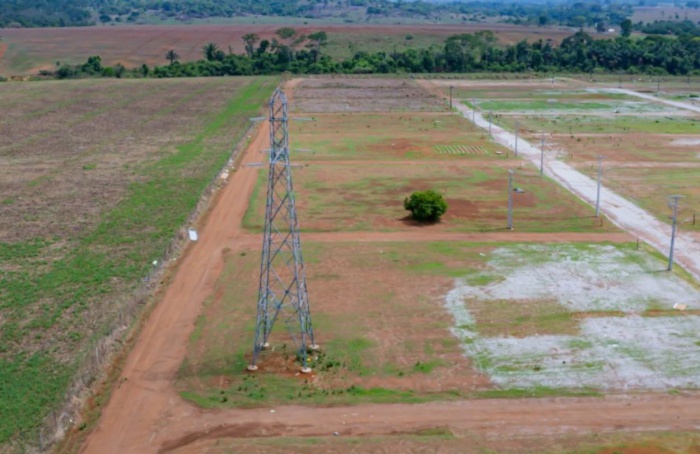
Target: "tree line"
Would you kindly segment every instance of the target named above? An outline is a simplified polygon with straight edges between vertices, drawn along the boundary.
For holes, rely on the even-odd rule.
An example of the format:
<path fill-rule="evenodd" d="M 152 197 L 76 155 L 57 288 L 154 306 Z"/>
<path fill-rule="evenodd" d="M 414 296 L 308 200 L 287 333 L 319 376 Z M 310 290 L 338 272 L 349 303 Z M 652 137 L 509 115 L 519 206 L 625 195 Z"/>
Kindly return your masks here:
<path fill-rule="evenodd" d="M 675 75 L 700 74 L 700 38 L 689 35 L 677 37 L 651 36 L 639 39 L 623 36 L 612 39 L 593 39 L 587 32 L 580 31 L 564 39 L 559 46 L 548 40 L 521 41 L 511 45 L 500 45 L 492 32 L 486 31 L 449 36 L 441 46 L 390 52 L 383 51 L 375 52 L 359 51 L 346 60 L 335 60 L 323 52 L 329 38 L 327 32 L 321 31 L 305 36 L 287 27 L 278 30 L 273 40 L 261 39 L 256 33 L 243 36 L 245 53 L 239 54 L 224 50 L 214 43 L 207 44 L 202 50 L 202 60 L 181 62 L 178 53 L 171 49 L 163 56 L 168 64 L 152 67 L 146 65 L 128 70 L 118 63 L 115 67 L 103 66 L 100 56 L 91 56 L 85 64 L 75 66 L 65 65 L 54 71 L 41 71 L 41 76 L 58 78 L 93 77 L 155 77 L 160 78 L 214 76 L 267 75 L 288 72 L 296 74 L 322 74 L 333 73 L 356 74 L 504 72 L 619 72 L 661 75 L 666 74 Z"/>
<path fill-rule="evenodd" d="M 455 1 L 438 2 L 419 0 L 181 0 L 1 0 L 0 5 L 0 27 L 52 27 L 93 25 L 97 23 L 138 22 L 145 20 L 187 20 L 217 17 L 234 17 L 254 15 L 312 18 L 339 17 L 349 22 L 380 17 L 415 18 L 430 20 L 439 20 L 448 18 L 474 21 L 495 20 L 521 24 L 562 24 L 576 27 L 606 23 L 618 23 L 632 13 L 631 0 L 607 0 L 603 2 L 592 0 L 565 0 L 549 2 L 534 1 L 508 2 L 495 0 Z"/>

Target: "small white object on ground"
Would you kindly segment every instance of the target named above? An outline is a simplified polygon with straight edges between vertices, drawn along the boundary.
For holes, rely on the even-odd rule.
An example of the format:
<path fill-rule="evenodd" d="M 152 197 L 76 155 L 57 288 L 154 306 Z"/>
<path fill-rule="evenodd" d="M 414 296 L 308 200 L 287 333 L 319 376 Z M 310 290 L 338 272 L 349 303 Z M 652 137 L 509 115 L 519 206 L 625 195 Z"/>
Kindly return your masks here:
<path fill-rule="evenodd" d="M 188 229 L 188 231 L 189 239 L 192 241 L 197 241 L 198 239 L 198 234 L 196 230 L 192 229 Z"/>

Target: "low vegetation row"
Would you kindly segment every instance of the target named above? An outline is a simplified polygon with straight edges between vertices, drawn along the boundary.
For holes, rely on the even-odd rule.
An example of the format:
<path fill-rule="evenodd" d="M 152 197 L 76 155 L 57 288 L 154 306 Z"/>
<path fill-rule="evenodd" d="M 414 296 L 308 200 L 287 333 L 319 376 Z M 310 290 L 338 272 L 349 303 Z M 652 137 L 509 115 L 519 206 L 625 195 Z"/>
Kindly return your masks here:
<path fill-rule="evenodd" d="M 301 74 L 343 73 L 348 74 L 427 73 L 501 72 L 623 72 L 631 73 L 684 75 L 700 73 L 700 38 L 690 36 L 676 37 L 651 36 L 641 39 L 629 38 L 629 24 L 623 36 L 613 39 L 594 40 L 589 34 L 580 31 L 567 38 L 558 47 L 547 41 L 528 42 L 524 40 L 512 45 L 500 45 L 495 35 L 489 31 L 455 35 L 446 39 L 443 45 L 419 50 L 413 49 L 391 52 L 356 52 L 349 60 L 337 61 L 322 52 L 328 41 L 327 32 L 321 31 L 305 36 L 290 28 L 283 28 L 277 31 L 278 39 L 262 40 L 255 34 L 244 35 L 246 54 L 238 55 L 231 51 L 225 52 L 214 42 L 203 47 L 203 60 L 180 63 L 178 54 L 172 49 L 164 56 L 170 64 L 151 68 L 147 64 L 129 70 L 119 63 L 115 67 L 103 66 L 100 56 L 90 57 L 84 65 L 63 65 L 54 70 L 44 70 L 39 75 L 61 79 L 81 77 L 153 77 L 160 78 L 213 76 L 268 75 L 286 72 Z"/>

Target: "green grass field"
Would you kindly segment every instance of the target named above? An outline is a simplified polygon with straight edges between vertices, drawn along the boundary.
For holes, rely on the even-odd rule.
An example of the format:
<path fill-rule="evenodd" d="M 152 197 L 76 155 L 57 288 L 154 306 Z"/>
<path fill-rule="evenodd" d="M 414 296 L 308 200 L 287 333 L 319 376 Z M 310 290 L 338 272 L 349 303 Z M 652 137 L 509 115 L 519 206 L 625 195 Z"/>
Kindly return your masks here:
<path fill-rule="evenodd" d="M 35 89 L 63 88 L 63 93 L 53 103 L 32 107 L 35 96 L 28 91 L 26 100 L 9 89 L 0 92 L 0 100 L 5 96 L 15 99 L 4 115 L 33 118 L 34 122 L 24 122 L 24 128 L 37 127 L 32 139 L 21 145 L 3 143 L 17 159 L 2 171 L 7 179 L 36 151 L 44 139 L 55 143 L 54 154 L 71 153 L 73 149 L 62 149 L 65 139 L 61 130 L 42 130 L 56 110 L 71 102 L 71 95 L 79 100 L 78 105 L 91 103 L 90 89 L 105 90 L 118 98 L 147 87 L 149 91 L 140 95 L 157 107 L 152 117 L 140 118 L 130 112 L 134 102 L 108 102 L 79 118 L 80 107 L 62 114 L 60 125 L 82 128 L 86 120 L 113 129 L 112 144 L 100 144 L 97 151 L 76 156 L 53 167 L 50 172 L 11 186 L 14 195 L 1 201 L 9 214 L 16 212 L 19 217 L 11 236 L 0 243 L 0 414 L 13 416 L 0 418 L 0 442 L 31 440 L 46 414 L 60 403 L 73 374 L 91 351 L 95 341 L 113 330 L 115 313 L 153 267 L 152 261 L 161 257 L 165 248 L 192 211 L 212 179 L 227 161 L 231 152 L 231 143 L 238 142 L 249 125 L 248 117 L 256 115 L 276 84 L 275 78 L 239 79 L 228 85 L 191 82 L 182 84 L 179 90 L 167 82 L 161 86 L 183 102 L 170 105 L 169 97 L 160 92 L 157 81 L 115 83 L 97 81 L 43 85 Z M 35 189 L 49 184 L 64 198 L 68 194 L 58 182 L 72 179 L 75 173 L 99 178 L 105 184 L 123 186 L 118 199 L 105 199 L 105 205 L 87 222 L 76 227 L 73 235 L 49 230 L 41 211 L 23 213 L 24 201 Z M 217 102 L 208 101 L 202 90 L 222 90 L 228 93 Z M 188 117 L 198 102 L 197 95 L 207 104 L 200 117 Z M 107 119 L 118 119 L 125 114 L 131 114 L 139 124 L 117 121 L 113 126 Z M 81 217 L 82 213 L 69 204 L 53 208 Z M 144 142 L 135 149 L 149 151 L 139 156 L 130 148 L 135 140 Z M 118 163 L 116 169 L 107 172 L 107 160 Z M 117 153 L 110 156 L 107 147 L 116 144 Z M 123 171 L 132 176 L 127 179 L 119 178 Z M 153 147 L 149 142 L 161 143 Z"/>
<path fill-rule="evenodd" d="M 537 132 L 544 131 L 551 133 L 569 133 L 573 134 L 584 133 L 637 133 L 660 134 L 693 134 L 700 133 L 700 120 L 693 117 L 637 117 L 629 115 L 616 115 L 603 118 L 595 116 L 586 116 L 564 115 L 553 117 L 540 117 L 532 115 L 518 118 L 521 127 Z M 511 124 L 516 119 L 510 119 Z"/>

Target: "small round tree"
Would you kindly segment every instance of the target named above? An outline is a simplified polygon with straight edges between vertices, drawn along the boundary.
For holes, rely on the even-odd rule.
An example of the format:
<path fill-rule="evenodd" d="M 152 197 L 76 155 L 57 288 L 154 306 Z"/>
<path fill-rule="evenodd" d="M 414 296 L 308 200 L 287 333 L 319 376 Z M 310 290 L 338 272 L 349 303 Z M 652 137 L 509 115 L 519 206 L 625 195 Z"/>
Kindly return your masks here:
<path fill-rule="evenodd" d="M 447 210 L 448 207 L 443 195 L 432 190 L 418 191 L 413 193 L 404 200 L 404 208 L 411 212 L 413 219 L 422 222 L 436 222 Z"/>

